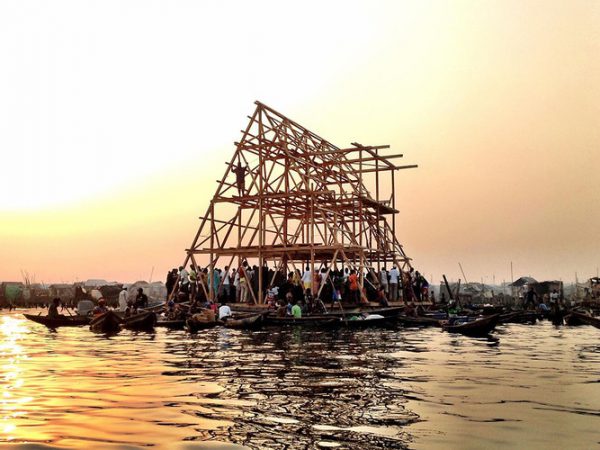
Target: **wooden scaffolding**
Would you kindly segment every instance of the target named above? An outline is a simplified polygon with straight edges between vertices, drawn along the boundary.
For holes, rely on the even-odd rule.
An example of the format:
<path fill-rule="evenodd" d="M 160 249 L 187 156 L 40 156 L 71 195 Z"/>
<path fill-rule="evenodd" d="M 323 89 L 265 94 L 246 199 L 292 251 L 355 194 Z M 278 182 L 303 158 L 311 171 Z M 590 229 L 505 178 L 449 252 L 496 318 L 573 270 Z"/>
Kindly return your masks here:
<path fill-rule="evenodd" d="M 396 236 L 396 216 L 395 174 L 397 170 L 418 167 L 414 165 L 398 166 L 389 161 L 403 156 L 399 154 L 383 156 L 378 152 L 390 146 L 364 146 L 354 142 L 350 148 L 339 148 L 257 100 L 256 106 L 231 159 L 204 216 L 190 247 L 186 250 L 185 267 L 189 262 L 197 268 L 206 267 L 209 272 L 209 280 L 213 280 L 213 271 L 218 265 L 231 267 L 236 263 L 238 268 L 245 259 L 261 267 L 268 264 L 285 272 L 308 265 L 313 273 L 323 267 L 327 267 L 327 273 L 338 265 L 357 270 L 362 293 L 364 268 L 378 269 L 387 263 L 405 271 L 410 269 L 411 263 Z M 258 299 L 251 289 L 248 293 L 256 303 L 263 303 L 265 296 L 263 286 L 270 287 L 274 280 L 263 280 L 263 270 L 258 270 Z M 215 298 L 213 282 L 208 282 L 208 295 L 211 300 Z M 197 264 L 201 254 L 204 264 Z"/>

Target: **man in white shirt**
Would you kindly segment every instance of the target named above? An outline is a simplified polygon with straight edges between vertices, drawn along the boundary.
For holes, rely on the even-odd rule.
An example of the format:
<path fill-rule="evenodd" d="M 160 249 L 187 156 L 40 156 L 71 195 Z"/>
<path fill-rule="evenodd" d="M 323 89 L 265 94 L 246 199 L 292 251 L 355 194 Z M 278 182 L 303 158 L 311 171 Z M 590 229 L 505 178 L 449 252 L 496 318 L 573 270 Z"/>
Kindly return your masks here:
<path fill-rule="evenodd" d="M 189 287 L 189 275 L 186 269 L 182 266 L 180 266 L 179 269 L 179 275 L 180 285 L 183 291 L 187 293 L 188 292 L 187 288 Z"/>
<path fill-rule="evenodd" d="M 398 270 L 394 265 L 389 272 L 389 279 L 390 301 L 398 301 L 398 289 L 399 277 L 400 275 Z"/>
<path fill-rule="evenodd" d="M 229 301 L 231 297 L 231 284 L 230 279 L 229 266 L 225 266 L 223 273 L 224 273 L 224 278 L 222 283 L 224 292 L 225 300 Z"/>
<path fill-rule="evenodd" d="M 228 317 L 232 315 L 231 308 L 224 303 L 223 303 L 221 307 L 219 309 L 219 320 L 223 320 L 226 317 Z"/>
<path fill-rule="evenodd" d="M 127 296 L 128 298 L 127 292 L 127 288 L 123 285 L 122 289 L 119 294 L 118 301 L 119 305 L 119 309 L 121 312 L 125 312 L 127 308 Z"/>

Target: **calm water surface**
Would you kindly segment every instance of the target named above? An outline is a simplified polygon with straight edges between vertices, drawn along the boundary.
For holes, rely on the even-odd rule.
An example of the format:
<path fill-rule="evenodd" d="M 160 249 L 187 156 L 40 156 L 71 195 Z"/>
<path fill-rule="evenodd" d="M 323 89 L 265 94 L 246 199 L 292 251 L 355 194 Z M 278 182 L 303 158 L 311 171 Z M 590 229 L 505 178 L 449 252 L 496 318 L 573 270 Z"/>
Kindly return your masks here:
<path fill-rule="evenodd" d="M 298 328 L 249 332 L 217 328 L 190 335 L 183 331 L 157 330 L 156 334 L 124 332 L 110 338 L 90 333 L 87 328 L 64 328 L 54 332 L 22 318 L 20 312 L 0 314 L 0 342 L 1 388 L 0 441 L 16 448 L 173 449 L 371 449 L 392 448 L 439 449 L 524 448 L 597 448 L 600 444 L 600 330 L 588 326 L 555 328 L 550 324 L 500 326 L 490 339 L 477 339 L 444 333 L 437 329 L 374 329 L 355 332 L 316 332 Z"/>

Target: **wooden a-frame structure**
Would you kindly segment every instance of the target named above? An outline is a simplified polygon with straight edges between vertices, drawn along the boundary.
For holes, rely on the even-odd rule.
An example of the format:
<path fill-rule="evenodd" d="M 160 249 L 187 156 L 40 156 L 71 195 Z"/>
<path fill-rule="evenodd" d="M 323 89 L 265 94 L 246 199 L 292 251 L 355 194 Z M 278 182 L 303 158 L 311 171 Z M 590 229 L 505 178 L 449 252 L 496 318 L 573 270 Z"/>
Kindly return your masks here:
<path fill-rule="evenodd" d="M 257 100 L 256 107 L 242 136 L 219 184 L 190 247 L 186 251 L 184 266 L 191 260 L 192 266 L 199 267 L 197 255 L 208 255 L 209 280 L 213 280 L 213 271 L 217 264 L 239 267 L 245 259 L 255 260 L 259 268 L 272 263 L 277 270 L 289 270 L 309 265 L 312 272 L 321 267 L 327 267 L 327 272 L 338 265 L 358 270 L 361 293 L 364 281 L 363 274 L 365 268 L 373 267 L 379 270 L 382 264 L 389 263 L 405 271 L 411 268 L 410 260 L 396 237 L 395 174 L 397 170 L 418 167 L 414 165 L 396 166 L 389 160 L 403 156 L 399 154 L 383 156 L 378 152 L 390 146 L 364 146 L 354 142 L 350 148 L 339 148 Z M 249 294 L 257 304 L 265 299 L 264 285 L 270 286 L 273 280 L 263 281 L 263 270 L 258 270 L 258 299 L 251 289 Z M 213 282 L 208 282 L 208 298 L 215 298 Z M 390 197 L 382 200 L 386 188 Z"/>

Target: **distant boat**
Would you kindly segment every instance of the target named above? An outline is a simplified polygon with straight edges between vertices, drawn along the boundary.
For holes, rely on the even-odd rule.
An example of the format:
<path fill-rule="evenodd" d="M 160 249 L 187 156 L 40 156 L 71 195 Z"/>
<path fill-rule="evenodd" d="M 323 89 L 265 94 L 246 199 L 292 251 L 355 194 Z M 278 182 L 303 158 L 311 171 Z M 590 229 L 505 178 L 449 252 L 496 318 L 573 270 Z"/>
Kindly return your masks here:
<path fill-rule="evenodd" d="M 460 333 L 469 336 L 484 336 L 490 333 L 496 326 L 500 318 L 500 314 L 496 314 L 471 321 L 451 325 L 447 323 L 442 325 L 443 330 L 454 333 Z"/>

